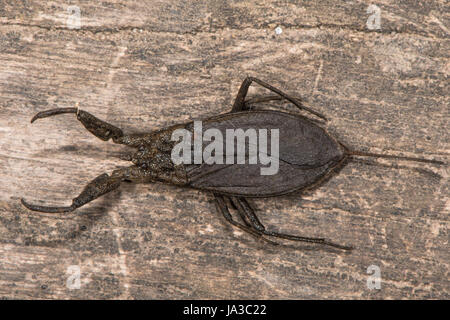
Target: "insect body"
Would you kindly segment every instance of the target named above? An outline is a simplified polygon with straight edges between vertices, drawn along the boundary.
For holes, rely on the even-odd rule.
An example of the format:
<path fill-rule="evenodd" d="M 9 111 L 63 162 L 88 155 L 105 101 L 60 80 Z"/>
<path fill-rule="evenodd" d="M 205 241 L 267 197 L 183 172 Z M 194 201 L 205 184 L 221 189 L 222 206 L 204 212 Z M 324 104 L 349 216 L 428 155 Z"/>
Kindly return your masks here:
<path fill-rule="evenodd" d="M 324 120 L 324 116 L 303 105 L 300 99 L 294 98 L 256 78 L 248 77 L 242 83 L 233 106 L 231 112 L 203 120 L 203 129 L 213 128 L 222 135 L 226 135 L 228 129 L 235 128 L 262 130 L 279 129 L 277 173 L 269 175 L 261 174 L 262 163 L 176 163 L 173 159 L 173 152 L 176 142 L 171 139 L 176 130 L 183 129 L 195 135 L 193 123 L 180 124 L 150 133 L 125 135 L 122 130 L 95 117 L 89 113 L 75 108 L 60 108 L 41 112 L 35 115 L 31 121 L 63 113 L 74 113 L 79 121 L 94 135 L 105 141 L 111 139 L 116 143 L 137 149 L 127 159 L 133 162 L 132 166 L 116 170 L 111 175 L 102 174 L 89 183 L 78 197 L 74 198 L 72 204 L 66 207 L 52 207 L 30 204 L 22 199 L 23 205 L 31 210 L 43 212 L 59 213 L 70 212 L 97 198 L 106 193 L 118 188 L 122 180 L 143 183 L 162 182 L 204 190 L 212 193 L 215 198 L 218 209 L 229 223 L 271 244 L 279 244 L 268 237 L 321 244 L 347 250 L 352 248 L 328 241 L 323 238 L 311 238 L 268 231 L 258 218 L 247 198 L 277 196 L 305 189 L 318 184 L 333 173 L 335 169 L 345 164 L 346 160 L 354 156 L 363 156 L 393 158 L 439 164 L 443 163 L 439 161 L 380 154 L 352 151 L 327 133 L 324 129 L 306 117 L 283 112 L 268 110 L 252 110 L 250 106 L 260 102 L 284 99 Z M 265 97 L 246 100 L 248 89 L 253 81 L 278 94 Z M 242 222 L 235 221 L 229 211 L 230 207 L 237 210 Z"/>
<path fill-rule="evenodd" d="M 213 191 L 217 193 L 247 197 L 265 197 L 276 196 L 292 192 L 310 186 L 327 174 L 345 158 L 344 148 L 324 130 L 303 117 L 282 112 L 267 110 L 257 110 L 227 114 L 203 121 L 204 130 L 211 127 L 224 132 L 230 126 L 246 129 L 253 128 L 259 130 L 263 128 L 269 130 L 278 129 L 281 139 L 278 144 L 277 174 L 261 174 L 261 168 L 265 166 L 261 163 L 253 164 L 248 163 L 235 165 L 223 164 L 212 164 L 192 165 L 188 167 L 188 180 L 191 187 Z"/>

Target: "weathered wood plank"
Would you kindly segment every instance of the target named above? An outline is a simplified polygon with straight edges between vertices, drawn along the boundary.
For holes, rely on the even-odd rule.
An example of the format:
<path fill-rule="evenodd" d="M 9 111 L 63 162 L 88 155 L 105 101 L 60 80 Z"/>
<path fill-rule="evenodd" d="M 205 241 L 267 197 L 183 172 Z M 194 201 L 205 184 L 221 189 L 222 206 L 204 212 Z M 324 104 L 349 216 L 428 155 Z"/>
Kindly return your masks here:
<path fill-rule="evenodd" d="M 315 191 L 273 199 L 255 200 L 262 221 L 273 229 L 310 236 L 323 236 L 358 248 L 350 254 L 300 245 L 301 250 L 270 248 L 229 227 L 219 214 L 209 194 L 165 185 L 127 185 L 66 217 L 33 213 L 20 206 L 20 197 L 50 204 L 68 204 L 93 177 L 127 163 L 115 158 L 126 149 L 94 138 L 70 114 L 28 123 L 33 114 L 49 108 L 77 106 L 130 132 L 150 130 L 170 124 L 228 111 L 245 75 L 254 75 L 305 99 L 311 107 L 328 116 L 327 129 L 348 145 L 361 149 L 448 160 L 449 150 L 449 33 L 449 16 L 442 1 L 371 2 L 381 7 L 381 29 L 378 33 L 366 29 L 368 2 L 336 2 L 266 1 L 159 1 L 118 1 L 81 3 L 81 30 L 67 28 L 67 5 L 29 1 L 26 7 L 16 2 L 0 1 L 0 148 L 0 296 L 8 298 L 152 298 L 449 298 L 449 256 L 448 252 L 449 188 L 447 167 L 380 160 L 376 166 L 361 161 L 350 163 L 336 176 Z M 366 284 L 369 265 L 381 267 L 382 290 L 369 290 Z M 81 289 L 67 289 L 67 268 L 73 264 L 81 268 Z M 252 95 L 264 92 L 254 88 Z M 273 30 L 279 25 L 281 35 Z"/>

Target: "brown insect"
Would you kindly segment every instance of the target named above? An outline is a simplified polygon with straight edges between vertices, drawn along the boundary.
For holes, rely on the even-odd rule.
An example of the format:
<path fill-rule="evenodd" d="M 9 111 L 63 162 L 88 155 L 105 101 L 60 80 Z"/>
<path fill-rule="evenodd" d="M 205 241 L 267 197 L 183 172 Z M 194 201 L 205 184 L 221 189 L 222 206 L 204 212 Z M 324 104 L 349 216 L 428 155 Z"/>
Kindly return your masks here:
<path fill-rule="evenodd" d="M 214 128 L 225 134 L 229 127 L 247 129 L 279 129 L 279 171 L 273 175 L 260 175 L 262 164 L 227 164 L 221 163 L 205 164 L 175 164 L 172 160 L 171 156 L 175 143 L 171 138 L 174 130 L 183 129 L 193 132 L 193 122 L 184 123 L 148 133 L 126 135 L 118 128 L 97 118 L 88 112 L 74 108 L 61 108 L 44 111 L 35 115 L 30 122 L 58 114 L 69 113 L 76 114 L 77 118 L 92 134 L 105 141 L 111 139 L 116 143 L 121 144 L 138 149 L 126 158 L 134 164 L 129 167 L 116 170 L 110 175 L 105 173 L 97 177 L 87 185 L 78 197 L 74 198 L 71 206 L 54 207 L 31 204 L 22 199 L 23 205 L 33 211 L 56 213 L 70 212 L 117 188 L 124 181 L 143 183 L 161 182 L 198 189 L 211 192 L 215 198 L 218 208 L 229 223 L 271 244 L 279 244 L 266 237 L 275 237 L 290 240 L 314 243 L 349 250 L 353 247 L 336 244 L 323 238 L 313 238 L 280 233 L 266 230 L 247 199 L 254 197 L 273 197 L 303 190 L 317 185 L 334 173 L 335 169 L 347 163 L 349 159 L 355 156 L 377 157 L 408 160 L 434 164 L 444 164 L 439 161 L 408 157 L 361 152 L 349 149 L 330 135 L 327 131 L 311 120 L 300 115 L 270 110 L 252 110 L 251 105 L 268 101 L 285 99 L 319 118 L 326 120 L 323 115 L 303 105 L 300 99 L 292 97 L 256 78 L 248 77 L 242 83 L 232 108 L 231 112 L 208 118 L 203 120 L 203 130 Z M 259 98 L 245 100 L 249 87 L 253 81 L 278 94 Z M 230 207 L 237 210 L 242 222 L 235 221 L 229 211 Z"/>

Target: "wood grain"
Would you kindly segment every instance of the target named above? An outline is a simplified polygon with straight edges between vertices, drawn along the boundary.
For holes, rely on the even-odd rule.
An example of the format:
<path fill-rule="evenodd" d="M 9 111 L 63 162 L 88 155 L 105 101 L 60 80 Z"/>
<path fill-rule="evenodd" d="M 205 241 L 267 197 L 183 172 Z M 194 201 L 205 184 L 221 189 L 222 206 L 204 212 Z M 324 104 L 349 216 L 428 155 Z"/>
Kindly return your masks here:
<path fill-rule="evenodd" d="M 81 9 L 81 29 L 69 29 L 67 4 L 36 1 L 0 1 L 0 178 L 0 297 L 22 299 L 220 299 L 262 299 L 362 299 L 449 299 L 449 167 L 387 160 L 351 162 L 324 185 L 309 193 L 254 201 L 263 222 L 272 229 L 308 236 L 322 236 L 357 247 L 351 254 L 305 245 L 288 248 L 271 248 L 230 227 L 218 213 L 210 194 L 161 184 L 126 185 L 67 216 L 32 213 L 20 205 L 20 198 L 56 205 L 67 205 L 93 177 L 128 163 L 116 158 L 127 149 L 103 142 L 88 133 L 71 114 L 40 120 L 32 125 L 28 122 L 35 113 L 49 108 L 77 106 L 129 132 L 140 132 L 228 111 L 244 76 L 253 75 L 306 100 L 309 106 L 328 116 L 327 129 L 345 144 L 363 150 L 449 161 L 449 14 L 444 1 L 355 1 L 345 2 L 325 1 L 118 1 L 86 2 L 70 1 Z M 368 4 L 376 4 L 381 10 L 381 30 L 367 30 Z M 381 269 L 381 290 L 367 289 L 367 268 L 373 264 Z M 74 265 L 81 267 L 81 289 L 67 288 L 68 267 Z M 259 89 L 250 90 L 253 96 L 265 92 Z"/>

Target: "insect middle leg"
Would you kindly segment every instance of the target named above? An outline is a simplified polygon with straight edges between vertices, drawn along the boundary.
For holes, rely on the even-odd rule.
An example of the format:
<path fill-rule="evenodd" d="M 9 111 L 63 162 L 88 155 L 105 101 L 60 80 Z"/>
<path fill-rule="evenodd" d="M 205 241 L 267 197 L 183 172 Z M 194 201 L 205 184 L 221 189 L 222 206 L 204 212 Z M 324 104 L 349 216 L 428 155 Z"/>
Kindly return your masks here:
<path fill-rule="evenodd" d="M 246 110 L 246 103 L 245 99 L 249 88 L 253 81 L 254 82 L 276 93 L 280 96 L 294 104 L 297 108 L 305 110 L 313 114 L 322 119 L 326 120 L 325 116 L 305 106 L 301 103 L 300 99 L 292 97 L 289 95 L 278 89 L 263 81 L 253 77 L 247 77 L 242 83 L 237 95 L 234 103 L 231 112 L 237 112 Z"/>
<path fill-rule="evenodd" d="M 30 210 L 34 211 L 50 213 L 62 213 L 71 212 L 78 208 L 119 187 L 122 181 L 127 180 L 133 180 L 133 175 L 136 175 L 136 170 L 140 170 L 134 166 L 116 170 L 114 170 L 111 176 L 105 173 L 97 177 L 88 184 L 80 194 L 80 195 L 72 200 L 72 204 L 69 206 L 44 206 L 32 204 L 29 203 L 23 199 L 20 200 L 24 206 Z"/>

